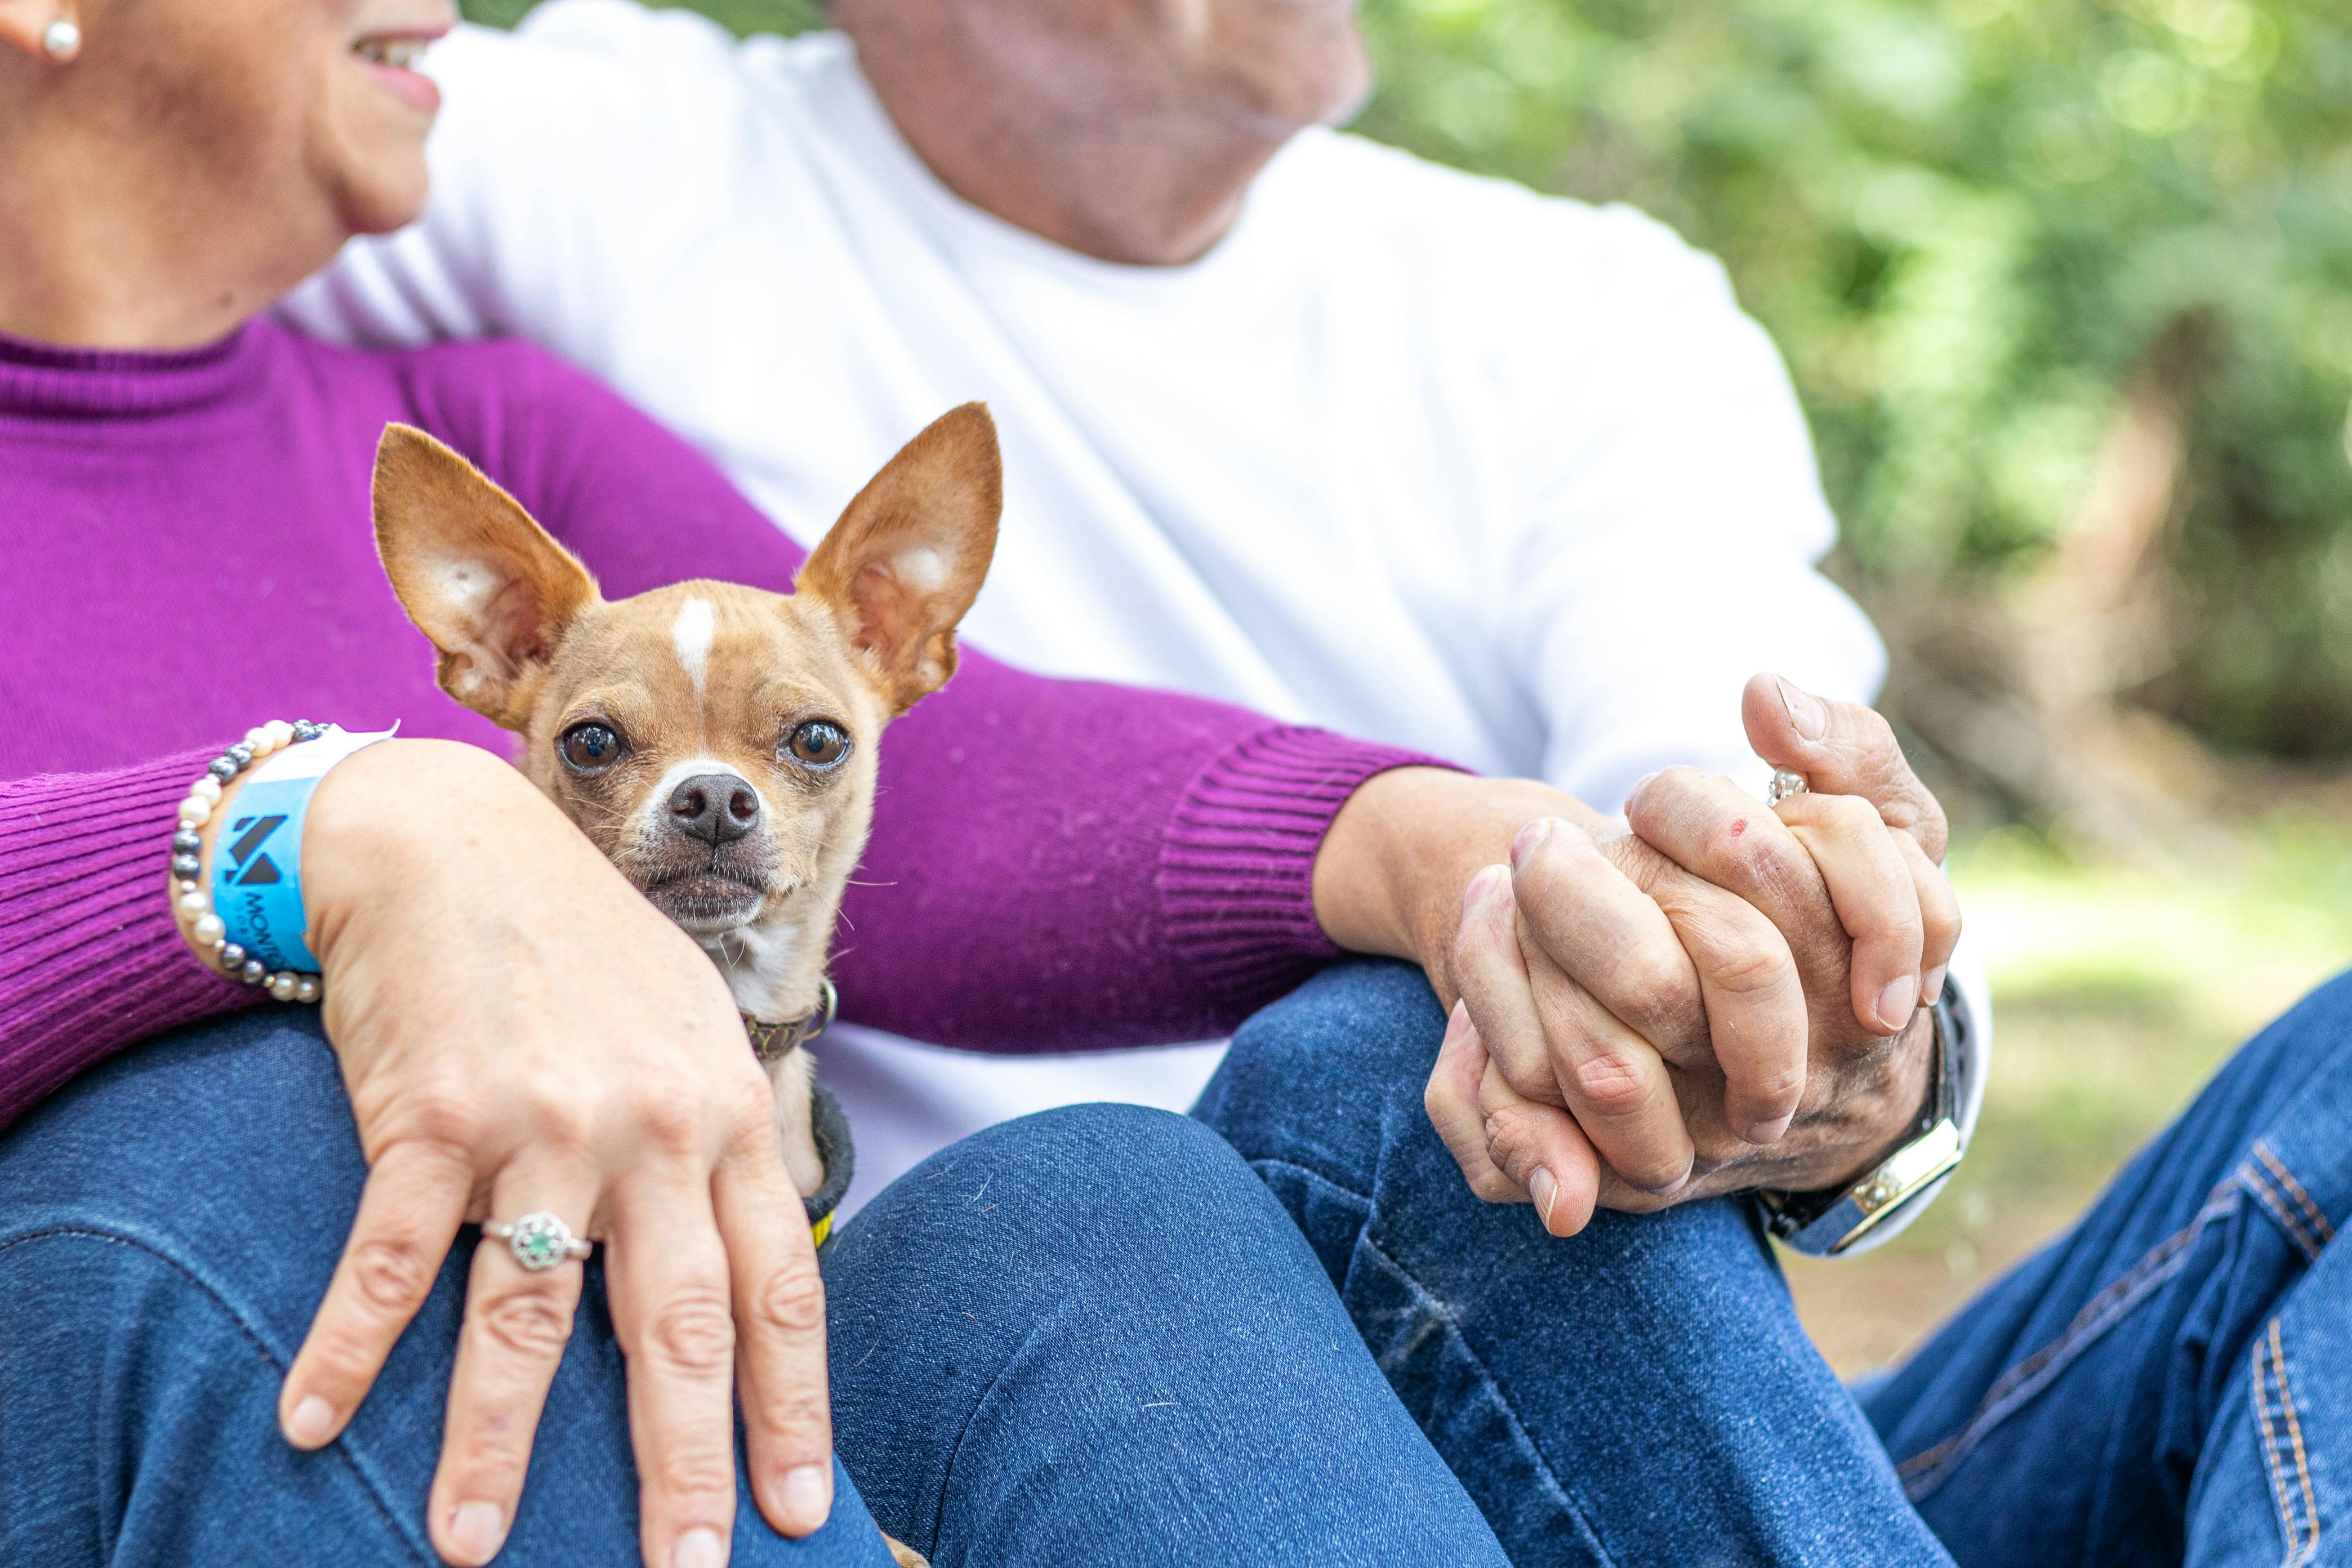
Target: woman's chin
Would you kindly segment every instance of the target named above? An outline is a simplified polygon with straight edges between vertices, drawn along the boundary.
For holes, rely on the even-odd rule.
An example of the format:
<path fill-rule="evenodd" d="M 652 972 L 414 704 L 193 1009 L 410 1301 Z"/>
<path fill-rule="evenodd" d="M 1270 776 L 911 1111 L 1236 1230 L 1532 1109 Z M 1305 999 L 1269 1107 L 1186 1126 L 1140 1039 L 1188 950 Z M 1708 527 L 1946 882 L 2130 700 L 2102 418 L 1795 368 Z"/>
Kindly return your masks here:
<path fill-rule="evenodd" d="M 424 213 L 430 185 L 420 136 L 404 145 L 389 146 L 371 156 L 363 153 L 344 159 L 340 184 L 340 216 L 348 234 L 385 234 L 415 222 Z"/>

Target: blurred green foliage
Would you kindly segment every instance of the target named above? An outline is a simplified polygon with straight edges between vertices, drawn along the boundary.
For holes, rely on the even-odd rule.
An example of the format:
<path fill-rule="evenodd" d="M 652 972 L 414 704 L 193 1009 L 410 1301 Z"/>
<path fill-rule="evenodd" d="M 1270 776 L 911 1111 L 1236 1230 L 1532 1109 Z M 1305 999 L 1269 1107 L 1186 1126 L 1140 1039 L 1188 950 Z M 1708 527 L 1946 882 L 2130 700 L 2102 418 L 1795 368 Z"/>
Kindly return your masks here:
<path fill-rule="evenodd" d="M 1384 80 L 1359 128 L 1435 157 L 1586 198 L 1632 201 L 1717 253 L 1791 360 L 1859 573 L 1900 582 L 2027 567 L 2070 526 L 2124 394 L 2162 345 L 2186 416 L 2183 479 L 2167 539 L 2179 662 L 2151 696 L 2220 740 L 2285 752 L 2352 752 L 2352 5 L 2335 0 L 1373 0 L 1369 13 Z"/>
<path fill-rule="evenodd" d="M 1918 587 L 2030 568 L 2075 518 L 2104 437 L 2137 376 L 2162 374 L 2179 395 L 2186 435 L 2181 484 L 2165 540 L 2179 657 L 2147 696 L 2224 742 L 2286 753 L 2352 753 L 2352 5 L 2340 0 L 1366 0 L 1382 83 L 1358 128 L 1439 160 L 1590 200 L 1624 200 L 1658 215 L 1725 259 L 1746 301 L 1783 344 L 1811 415 L 1856 574 Z M 696 0 L 730 26 L 793 32 L 820 19 L 810 0 Z M 468 15 L 509 23 L 530 0 L 467 0 Z"/>

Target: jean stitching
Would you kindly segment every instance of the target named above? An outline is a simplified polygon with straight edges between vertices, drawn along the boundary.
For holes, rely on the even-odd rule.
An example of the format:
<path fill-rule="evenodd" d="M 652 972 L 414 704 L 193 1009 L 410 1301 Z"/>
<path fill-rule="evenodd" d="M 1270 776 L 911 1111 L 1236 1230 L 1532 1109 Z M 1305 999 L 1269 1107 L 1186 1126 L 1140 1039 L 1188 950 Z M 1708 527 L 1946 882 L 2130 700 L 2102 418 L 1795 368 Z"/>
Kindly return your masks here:
<path fill-rule="evenodd" d="M 2155 1246 L 2137 1265 L 2087 1302 L 2057 1338 L 2014 1366 L 1990 1387 L 1968 1423 L 1955 1435 L 1896 1465 L 1896 1473 L 1912 1500 L 1919 1501 L 1941 1485 L 1952 1468 L 2008 1416 L 2032 1400 L 2091 1344 L 2185 1266 L 2190 1246 L 2209 1224 L 2238 1208 L 2235 1184 L 2224 1182 L 2187 1226 Z"/>
<path fill-rule="evenodd" d="M 2283 1347 L 2281 1321 L 2274 1316 L 2269 1326 L 2269 1345 L 2287 1429 L 2290 1436 L 2305 1511 L 2309 1523 L 2309 1533 L 2299 1554 L 2291 1558 L 2288 1568 L 2296 1568 L 2315 1559 L 2320 1541 L 2321 1521 L 2302 1431 Z"/>
<path fill-rule="evenodd" d="M 2265 1367 L 2267 1347 L 2258 1340 L 2250 1365 L 2251 1389 L 2255 1416 L 2261 1432 L 2263 1458 L 2271 1480 L 2283 1538 L 2288 1551 L 2281 1568 L 2294 1568 L 2299 1531 L 2294 1505 L 2286 1487 L 2277 1433 L 2273 1418 Z"/>
<path fill-rule="evenodd" d="M 1365 1205 L 1366 1220 L 1357 1230 L 1359 1243 L 1410 1285 L 1428 1310 L 1440 1321 L 1449 1342 L 1475 1370 L 1480 1384 L 1503 1412 L 1518 1444 L 1530 1456 L 1546 1486 L 1563 1511 L 1577 1520 L 1586 1536 L 1600 1547 L 1601 1538 L 1589 1513 L 1574 1501 L 1483 1360 L 1471 1349 L 1452 1310 L 1370 1235 L 1371 1217 L 1378 1210 L 1370 1197 L 1321 1172 L 1292 1161 L 1271 1157 L 1248 1159 L 1255 1171 L 1275 1168 L 1293 1172 Z M 1605 1560 L 1612 1563 L 1618 1560 L 1601 1545 Z"/>
<path fill-rule="evenodd" d="M 2273 1184 L 2265 1174 L 2249 1161 L 2241 1163 L 2236 1176 L 2275 1220 L 2308 1262 L 2316 1262 L 2322 1246 L 2294 1211 L 2288 1207 L 2284 1195 Z"/>
<path fill-rule="evenodd" d="M 2258 1140 L 2252 1144 L 2252 1152 L 2292 1195 L 2323 1243 L 2333 1240 L 2335 1233 L 2333 1226 L 2325 1214 L 2265 1140 Z"/>
<path fill-rule="evenodd" d="M 59 1225 L 0 1238 L 0 1253 L 22 1244 L 52 1237 L 68 1237 L 126 1247 L 144 1254 L 181 1275 L 213 1301 L 282 1378 L 287 1370 L 257 1328 L 218 1289 L 186 1264 L 137 1237 L 90 1226 Z M 437 1563 L 437 1556 L 428 1554 L 411 1534 L 356 1452 L 352 1434 L 347 1429 L 331 1447 L 361 1483 L 362 1490 L 396 1538 L 407 1544 L 417 1564 Z"/>

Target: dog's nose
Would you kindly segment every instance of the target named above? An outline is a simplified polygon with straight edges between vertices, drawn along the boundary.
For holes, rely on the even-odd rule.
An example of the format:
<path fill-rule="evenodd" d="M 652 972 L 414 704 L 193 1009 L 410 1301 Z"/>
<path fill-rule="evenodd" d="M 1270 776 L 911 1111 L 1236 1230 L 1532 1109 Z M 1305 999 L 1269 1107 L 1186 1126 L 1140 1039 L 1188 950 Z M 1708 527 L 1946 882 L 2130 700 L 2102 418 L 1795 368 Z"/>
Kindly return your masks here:
<path fill-rule="evenodd" d="M 688 778 L 677 785 L 667 803 L 670 826 L 715 847 L 746 837 L 759 823 L 761 808 L 759 795 L 744 779 L 733 774 L 706 774 Z"/>

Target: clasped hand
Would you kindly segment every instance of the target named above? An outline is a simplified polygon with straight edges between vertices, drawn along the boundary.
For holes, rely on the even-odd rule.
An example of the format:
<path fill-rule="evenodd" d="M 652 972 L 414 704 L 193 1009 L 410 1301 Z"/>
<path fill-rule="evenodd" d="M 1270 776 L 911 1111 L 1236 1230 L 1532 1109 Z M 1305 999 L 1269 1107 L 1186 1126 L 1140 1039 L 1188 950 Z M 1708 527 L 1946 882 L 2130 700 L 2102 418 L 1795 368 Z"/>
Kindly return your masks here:
<path fill-rule="evenodd" d="M 1863 706 L 1826 702 L 1762 676 L 1746 690 L 1742 715 L 1759 756 L 1808 775 L 1811 789 L 1769 808 L 1723 776 L 1679 767 L 1643 779 L 1625 804 L 1630 832 L 1584 814 L 1536 818 L 1516 834 L 1509 860 L 1471 879 L 1447 963 L 1458 996 L 1424 1099 L 1430 1117 L 1475 1192 L 1491 1202 L 1532 1201 L 1555 1236 L 1580 1230 L 1597 1205 L 1635 1212 L 1759 1186 L 1809 1191 L 1851 1180 L 1883 1157 L 1924 1101 L 1929 1057 L 1926 1005 L 1938 994 L 1961 921 L 1940 866 L 1947 832 L 1942 811 L 1909 769 L 1884 719 Z"/>

